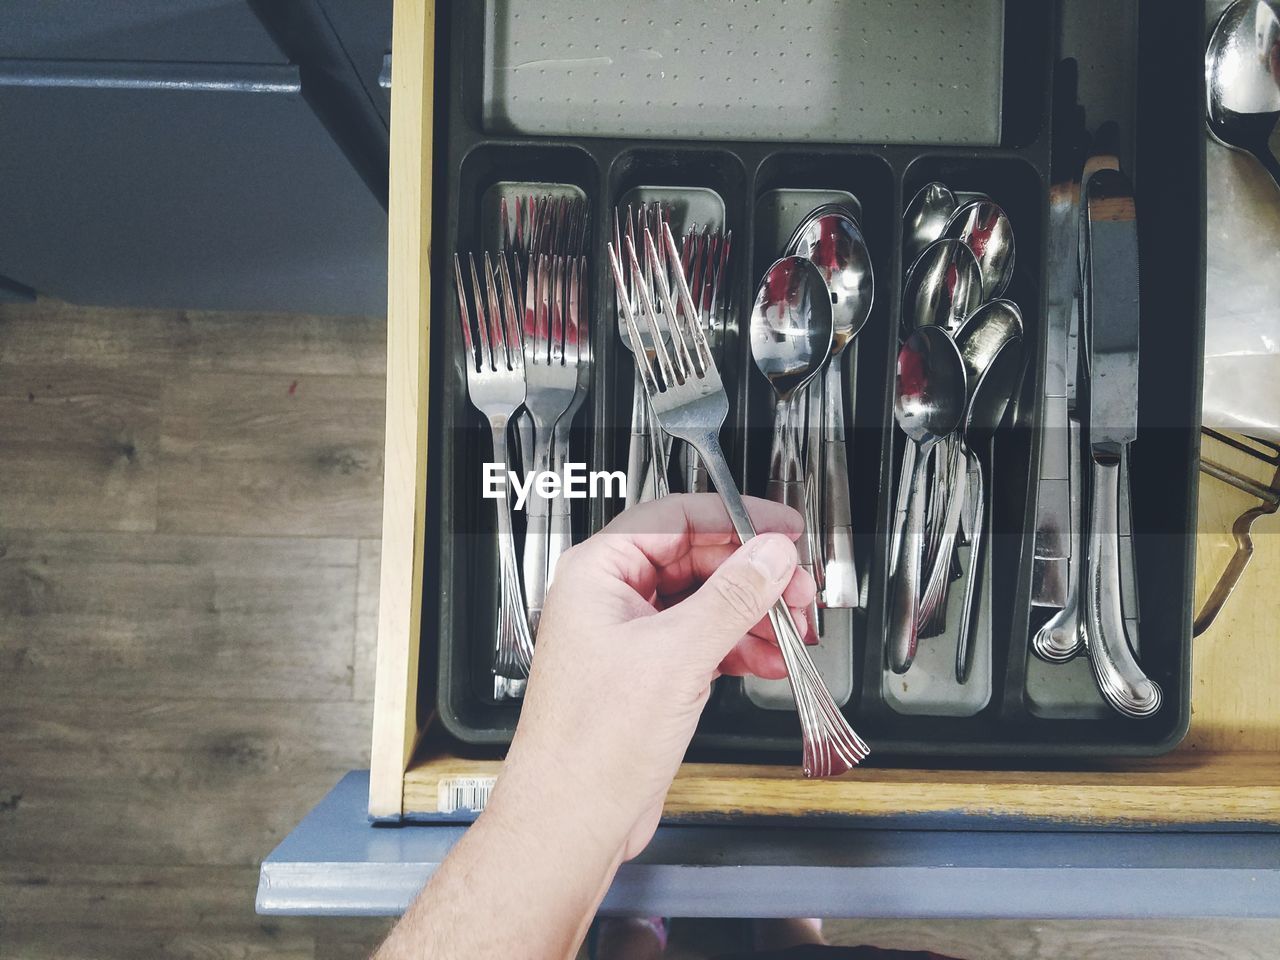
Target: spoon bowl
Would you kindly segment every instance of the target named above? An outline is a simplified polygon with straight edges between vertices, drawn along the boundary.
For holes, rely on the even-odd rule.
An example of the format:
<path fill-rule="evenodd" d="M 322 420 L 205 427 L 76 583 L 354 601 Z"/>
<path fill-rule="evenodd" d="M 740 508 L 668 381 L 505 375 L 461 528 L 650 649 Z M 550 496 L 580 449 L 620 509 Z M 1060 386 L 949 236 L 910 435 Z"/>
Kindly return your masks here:
<path fill-rule="evenodd" d="M 956 343 L 944 329 L 934 326 L 926 326 L 913 331 L 905 340 L 898 353 L 895 386 L 894 416 L 899 426 L 910 440 L 917 444 L 931 444 L 951 433 L 960 425 L 965 411 L 967 391 L 965 365 Z"/>
<path fill-rule="evenodd" d="M 757 367 L 770 383 L 780 400 L 788 399 L 811 379 L 826 361 L 831 350 L 833 337 L 832 304 L 823 275 L 809 259 L 798 256 L 788 256 L 777 260 L 766 272 L 759 287 L 750 320 L 750 336 L 752 357 Z"/>
<path fill-rule="evenodd" d="M 942 239 L 934 242 L 922 252 L 909 269 L 905 281 L 902 314 L 904 327 L 908 330 L 926 326 L 938 326 L 954 334 L 961 324 L 980 305 L 982 292 L 982 275 L 977 261 L 969 247 L 957 239 Z"/>
<path fill-rule="evenodd" d="M 829 212 L 807 220 L 803 230 L 797 238 L 794 253 L 811 261 L 822 275 L 830 295 L 833 330 L 832 356 L 838 356 L 861 329 L 869 317 L 874 297 L 874 282 L 870 255 L 864 238 L 856 222 L 845 213 Z"/>
<path fill-rule="evenodd" d="M 1208 129 L 1224 145 L 1255 155 L 1280 187 L 1280 133 L 1276 130 L 1280 119 L 1280 0 L 1236 0 L 1224 12 L 1216 24 L 1206 49 L 1205 60 Z"/>
<path fill-rule="evenodd" d="M 963 424 L 965 435 L 993 432 L 1002 420 L 1022 373 L 1023 359 L 1023 321 L 1019 308 L 1009 300 L 996 300 L 986 304 L 971 316 L 956 334 L 956 341 L 965 367 L 967 400 Z"/>
<path fill-rule="evenodd" d="M 984 197 L 968 201 L 957 209 L 948 223 L 944 233 L 945 237 L 958 239 L 970 248 L 978 263 L 982 276 L 982 301 L 990 300 L 1002 296 L 1012 279 L 1016 253 L 1014 236 L 1010 220 L 1002 208 L 992 200 Z"/>
<path fill-rule="evenodd" d="M 792 232 L 784 248 L 784 255 L 791 255 L 796 254 L 800 239 L 813 221 L 828 214 L 839 214 L 847 217 L 857 223 L 861 215 L 861 211 L 848 202 L 830 201 L 819 205 L 810 210 Z"/>
<path fill-rule="evenodd" d="M 932 243 L 942 237 L 947 225 L 959 205 L 953 193 L 945 184 L 935 181 L 927 184 L 918 191 L 909 203 L 903 218 L 904 248 L 905 259 L 909 262 Z"/>

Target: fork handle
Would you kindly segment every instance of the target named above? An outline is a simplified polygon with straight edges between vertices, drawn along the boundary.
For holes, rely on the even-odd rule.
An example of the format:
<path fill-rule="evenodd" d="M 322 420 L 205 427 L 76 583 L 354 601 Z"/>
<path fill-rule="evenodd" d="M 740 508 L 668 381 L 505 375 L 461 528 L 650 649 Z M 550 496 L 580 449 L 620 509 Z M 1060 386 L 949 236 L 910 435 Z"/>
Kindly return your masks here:
<path fill-rule="evenodd" d="M 534 490 L 530 494 L 526 511 L 526 527 L 522 567 L 530 633 L 536 636 L 547 589 L 548 536 L 549 530 L 549 501 Z M 536 476 L 550 470 L 552 425 L 545 425 L 534 421 L 535 454 L 532 474 Z"/>
<path fill-rule="evenodd" d="M 509 498 L 503 496 L 495 499 L 499 572 L 499 608 L 495 635 L 493 669 L 496 677 L 519 680 L 528 677 L 533 651 L 532 638 L 527 621 L 515 548 Z M 509 469 L 509 456 L 507 439 L 508 419 L 495 418 L 490 421 L 495 460 Z"/>
<path fill-rule="evenodd" d="M 625 507 L 630 508 L 640 502 L 641 493 L 648 468 L 648 452 L 647 429 L 648 419 L 645 396 L 637 374 L 633 382 L 630 438 L 629 436 Z"/>
<path fill-rule="evenodd" d="M 835 776 L 850 769 L 869 753 L 867 746 L 853 730 L 828 691 L 810 656 L 787 605 L 780 599 L 771 608 L 769 616 L 787 668 L 788 680 L 800 720 L 804 745 L 804 774 L 809 777 Z M 710 431 L 706 436 L 689 440 L 705 464 L 711 480 L 721 497 L 740 541 L 745 543 L 757 535 L 745 503 L 729 468 L 716 434 Z"/>
<path fill-rule="evenodd" d="M 550 518 L 547 547 L 547 583 L 549 588 L 554 579 L 558 559 L 572 544 L 572 514 L 570 501 L 563 491 L 550 505 Z M 566 427 L 566 435 L 562 439 L 557 426 L 557 433 L 553 449 L 552 469 L 563 478 L 565 474 L 565 464 L 568 458 L 568 440 Z"/>

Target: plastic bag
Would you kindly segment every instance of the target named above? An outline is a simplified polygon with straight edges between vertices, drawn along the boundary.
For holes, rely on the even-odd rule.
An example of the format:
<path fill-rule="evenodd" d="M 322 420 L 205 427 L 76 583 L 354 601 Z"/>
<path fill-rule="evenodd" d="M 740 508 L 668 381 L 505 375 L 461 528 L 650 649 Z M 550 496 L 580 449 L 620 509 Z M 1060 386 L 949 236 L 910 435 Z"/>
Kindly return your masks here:
<path fill-rule="evenodd" d="M 1280 188 L 1253 158 L 1211 140 L 1207 145 L 1207 267 L 1203 413 L 1203 424 L 1280 441 Z"/>

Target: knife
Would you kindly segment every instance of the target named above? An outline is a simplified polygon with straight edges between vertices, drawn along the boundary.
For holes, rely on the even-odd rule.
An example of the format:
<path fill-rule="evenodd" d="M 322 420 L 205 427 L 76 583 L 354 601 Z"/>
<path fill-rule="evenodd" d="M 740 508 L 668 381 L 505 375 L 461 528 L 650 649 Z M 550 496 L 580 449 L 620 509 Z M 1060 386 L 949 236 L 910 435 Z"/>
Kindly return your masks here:
<path fill-rule="evenodd" d="M 1076 401 L 1067 389 L 1068 343 L 1075 291 L 1078 283 L 1077 240 L 1079 225 L 1079 192 L 1078 173 L 1069 174 L 1051 187 L 1049 213 L 1049 274 L 1047 282 L 1046 345 L 1047 353 L 1040 467 L 1032 568 L 1032 605 L 1062 609 L 1067 600 L 1070 573 L 1072 516 L 1070 482 L 1069 419 Z"/>
<path fill-rule="evenodd" d="M 1132 717 L 1149 717 L 1159 709 L 1162 698 L 1160 687 L 1145 675 L 1135 659 L 1127 636 L 1121 591 L 1119 530 L 1121 465 L 1130 444 L 1137 438 L 1137 405 L 1139 377 L 1139 269 L 1136 212 L 1131 182 L 1121 171 L 1102 168 L 1090 174 L 1084 187 L 1087 215 L 1084 259 L 1085 337 L 1088 383 L 1088 466 L 1090 473 L 1087 547 L 1081 613 L 1085 644 L 1096 681 L 1105 699 L 1121 714 Z"/>

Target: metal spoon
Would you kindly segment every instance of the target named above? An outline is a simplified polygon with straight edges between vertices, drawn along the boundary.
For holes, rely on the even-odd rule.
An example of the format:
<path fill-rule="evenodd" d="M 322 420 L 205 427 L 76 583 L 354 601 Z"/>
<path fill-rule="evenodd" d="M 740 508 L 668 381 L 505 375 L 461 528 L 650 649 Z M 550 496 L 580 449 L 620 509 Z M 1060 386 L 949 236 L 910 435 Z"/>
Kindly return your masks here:
<path fill-rule="evenodd" d="M 795 245 L 795 252 L 813 262 L 825 279 L 832 305 L 833 335 L 830 357 L 823 371 L 821 404 L 822 456 L 808 478 L 818 484 L 822 502 L 820 555 L 814 555 L 815 564 L 820 562 L 824 606 L 835 608 L 858 607 L 860 594 L 854 558 L 844 404 L 842 353 L 868 320 L 874 297 L 874 281 L 869 251 L 857 222 L 842 212 L 829 212 L 808 220 Z M 812 401 L 817 386 L 816 381 L 809 389 Z"/>
<path fill-rule="evenodd" d="M 963 428 L 963 453 L 967 466 L 972 521 L 969 562 L 956 649 L 955 675 L 958 683 L 966 682 L 972 660 L 969 639 L 974 614 L 973 601 L 981 569 L 983 538 L 986 519 L 986 498 L 982 459 L 973 452 L 974 441 L 984 441 L 1001 423 L 1023 372 L 1023 321 L 1018 307 L 1010 301 L 999 300 L 989 303 L 972 316 L 956 336 L 971 384 Z"/>
<path fill-rule="evenodd" d="M 992 200 L 983 197 L 968 201 L 959 207 L 948 222 L 944 233 L 945 237 L 959 239 L 969 247 L 978 262 L 982 276 L 982 301 L 1001 297 L 1012 279 L 1015 262 L 1015 241 L 1010 221 L 1002 208 Z"/>
<path fill-rule="evenodd" d="M 969 440 L 984 440 L 1000 423 L 1021 373 L 1023 324 L 1019 308 L 1008 300 L 996 300 L 985 305 L 968 319 L 955 336 L 966 371 L 966 402 L 960 435 L 948 439 L 946 453 L 957 467 L 962 460 L 965 470 L 949 469 L 945 486 L 935 494 L 946 499 L 943 519 L 928 555 L 932 560 L 921 603 L 920 619 L 927 627 L 926 636 L 944 629 L 934 616 L 945 611 L 954 548 L 963 504 L 968 502 L 976 522 L 968 525 L 971 532 L 970 572 L 977 569 L 973 561 L 979 556 L 984 510 L 981 464 L 971 451 Z M 961 623 L 960 648 L 967 647 L 968 603 Z M 975 577 L 967 577 L 966 596 L 970 594 Z M 958 665 L 957 680 L 965 680 Z"/>
<path fill-rule="evenodd" d="M 831 201 L 819 205 L 808 212 L 805 217 L 794 229 L 783 249 L 786 255 L 792 255 L 797 253 L 801 239 L 814 221 L 830 214 L 842 215 L 852 220 L 856 225 L 861 212 L 848 202 Z"/>
<path fill-rule="evenodd" d="M 969 247 L 958 239 L 942 239 L 930 244 L 911 265 L 906 276 L 901 314 L 907 330 L 928 325 L 940 326 L 953 334 L 982 300 L 982 274 L 977 261 Z"/>
<path fill-rule="evenodd" d="M 935 181 L 927 184 L 918 191 L 908 205 L 903 217 L 904 259 L 908 263 L 932 243 L 942 237 L 947 225 L 958 206 L 956 198 L 950 189 L 940 182 Z"/>
<path fill-rule="evenodd" d="M 966 410 L 965 365 L 952 336 L 939 327 L 923 327 L 910 334 L 899 350 L 895 383 L 895 420 L 915 448 L 899 547 L 901 554 L 895 567 L 887 644 L 888 665 L 896 673 L 906 673 L 914 659 L 918 637 L 917 615 L 924 541 L 924 475 L 930 449 L 959 426 Z"/>
<path fill-rule="evenodd" d="M 790 255 L 775 262 L 762 279 L 751 314 L 750 337 L 753 360 L 776 394 L 769 494 L 772 499 L 786 503 L 805 515 L 805 497 L 803 473 L 793 431 L 789 429 L 793 400 L 827 361 L 833 342 L 832 304 L 824 276 L 808 258 Z M 800 564 L 812 572 L 812 557 L 806 537 L 799 541 Z M 810 606 L 810 626 L 815 632 L 818 626 L 816 601 Z"/>
<path fill-rule="evenodd" d="M 1224 145 L 1252 154 L 1280 187 L 1280 2 L 1276 0 L 1236 0 L 1223 13 L 1214 28 L 1206 50 L 1207 122 L 1210 133 Z"/>

